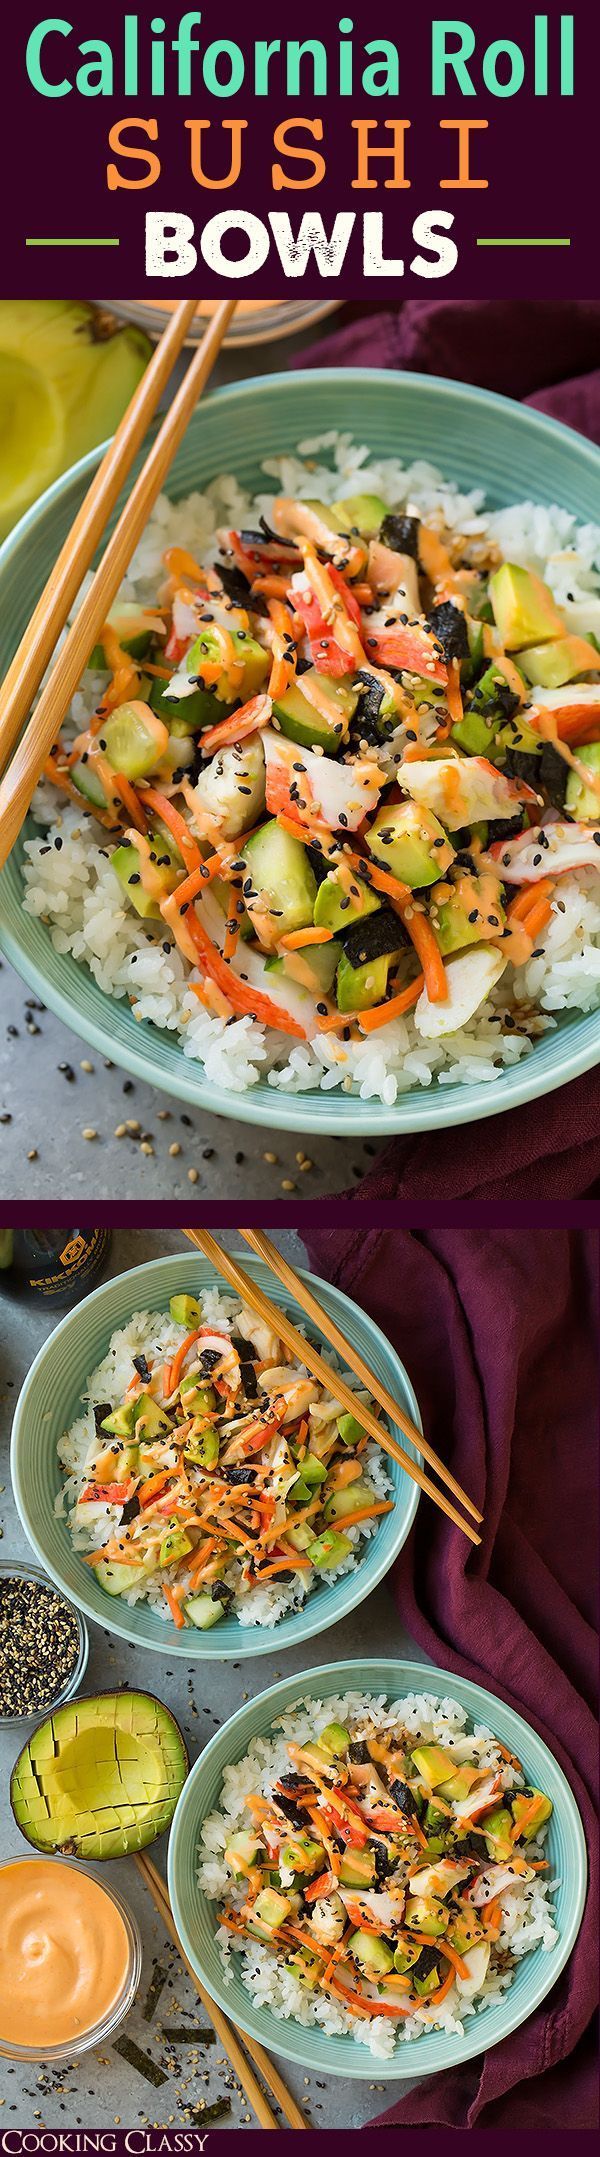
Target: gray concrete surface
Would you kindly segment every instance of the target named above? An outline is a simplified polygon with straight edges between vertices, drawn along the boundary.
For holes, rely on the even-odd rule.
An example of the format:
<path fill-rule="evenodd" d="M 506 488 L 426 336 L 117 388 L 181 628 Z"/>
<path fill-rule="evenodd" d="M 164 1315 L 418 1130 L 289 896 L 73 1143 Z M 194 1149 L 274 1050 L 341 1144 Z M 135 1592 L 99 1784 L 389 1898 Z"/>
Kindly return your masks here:
<path fill-rule="evenodd" d="M 107 1866 L 106 1872 L 136 1912 L 143 1938 L 143 1970 L 139 1995 L 126 2024 L 127 2033 L 170 2077 L 157 2092 L 109 2046 L 76 2063 L 51 2069 L 1 2062 L 0 2128 L 79 2125 L 90 2128 L 201 2123 L 198 2108 L 226 2098 L 231 2106 L 219 2122 L 225 2127 L 256 2126 L 218 2043 L 171 2051 L 160 2030 L 176 2023 L 207 2025 L 175 1952 L 170 1949 L 131 1859 Z M 316 1666 L 330 1653 L 341 1659 L 357 1654 L 416 1653 L 413 1642 L 403 1630 L 389 1592 L 383 1583 L 367 1602 L 336 1627 L 326 1644 L 323 1635 L 287 1655 L 244 1656 L 239 1666 L 218 1662 L 199 1668 L 114 1641 L 108 1631 L 90 1625 L 90 1655 L 85 1690 L 133 1683 L 164 1695 L 183 1728 L 193 1760 L 214 1731 L 246 1698 L 276 1681 L 279 1675 Z M 0 1517 L 2 1558 L 25 1558 L 28 1548 L 11 1493 L 8 1454 L 11 1424 L 19 1389 L 37 1351 L 53 1326 L 47 1314 L 0 1292 Z M 386 2106 L 386 2087 L 376 2076 L 362 2084 L 345 2085 L 340 2079 L 316 2077 L 282 2063 L 285 2079 L 317 2128 L 360 2127 Z M 24 1853 L 25 1846 L 9 1811 L 8 1788 L 10 1770 L 23 1739 L 17 1727 L 0 1730 L 0 1858 Z M 113 1235 L 110 1271 L 115 1273 L 169 1249 L 182 1248 L 178 1234 L 149 1232 Z M 155 1958 L 168 1967 L 169 1977 L 153 2020 L 145 2021 L 143 2011 Z M 290 1258 L 300 1261 L 303 1249 L 296 1233 L 275 1237 Z M 158 1843 L 155 1854 L 164 1867 L 165 1843 Z M 223 1238 L 234 1247 L 235 1235 Z"/>
<path fill-rule="evenodd" d="M 190 1108 L 181 1105 L 116 1068 L 109 1072 L 101 1059 L 50 1013 L 31 1009 L 31 992 L 4 961 L 0 974 L 0 1120 L 0 1159 L 0 1196 L 9 1200 L 88 1197 L 167 1201 L 171 1199 L 321 1198 L 351 1187 L 365 1174 L 378 1147 L 325 1137 L 314 1142 L 287 1134 L 274 1134 Z M 239 351 L 227 350 L 214 370 L 213 386 L 288 367 L 294 355 L 331 333 L 339 320 L 335 314 L 311 331 L 282 342 Z M 129 1117 L 140 1127 L 123 1141 L 114 1139 L 117 1126 Z M 99 1136 L 88 1142 L 82 1137 L 84 1128 L 93 1128 Z M 312 1167 L 301 1170 L 298 1153 L 309 1159 Z M 140 1138 L 152 1146 L 152 1153 L 141 1152 Z M 76 1082 L 70 1081 L 60 1066 L 72 1069 Z M 174 1143 L 182 1147 L 179 1154 L 169 1152 Z"/>

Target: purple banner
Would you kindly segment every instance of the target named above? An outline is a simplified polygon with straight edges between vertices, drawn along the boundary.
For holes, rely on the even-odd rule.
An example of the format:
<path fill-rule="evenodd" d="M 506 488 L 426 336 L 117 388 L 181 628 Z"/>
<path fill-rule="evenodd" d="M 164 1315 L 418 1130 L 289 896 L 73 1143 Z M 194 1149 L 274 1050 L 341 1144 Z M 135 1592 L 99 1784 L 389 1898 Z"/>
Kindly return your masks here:
<path fill-rule="evenodd" d="M 299 24 L 274 0 L 243 10 L 220 0 L 188 12 L 165 0 L 161 15 L 94 0 L 74 0 L 65 16 L 41 16 L 38 0 L 26 0 L 4 23 L 3 276 L 5 292 L 70 295 L 83 289 L 171 300 L 197 288 L 207 296 L 391 299 L 432 290 L 459 296 L 594 297 L 597 277 L 591 147 L 596 133 L 598 10 L 521 0 L 472 0 L 464 18 L 386 0 L 340 9 L 304 0 Z"/>

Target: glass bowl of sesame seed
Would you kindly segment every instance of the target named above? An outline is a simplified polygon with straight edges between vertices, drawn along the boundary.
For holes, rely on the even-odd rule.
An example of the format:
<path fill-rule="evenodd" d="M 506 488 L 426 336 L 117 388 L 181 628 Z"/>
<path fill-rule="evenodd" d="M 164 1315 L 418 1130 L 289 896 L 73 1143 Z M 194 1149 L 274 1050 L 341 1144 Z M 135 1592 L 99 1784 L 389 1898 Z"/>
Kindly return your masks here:
<path fill-rule="evenodd" d="M 0 1560 L 0 1726 L 33 1721 L 70 1700 L 79 1689 L 87 1665 L 89 1646 L 87 1627 L 81 1615 L 38 1567 L 16 1560 Z"/>

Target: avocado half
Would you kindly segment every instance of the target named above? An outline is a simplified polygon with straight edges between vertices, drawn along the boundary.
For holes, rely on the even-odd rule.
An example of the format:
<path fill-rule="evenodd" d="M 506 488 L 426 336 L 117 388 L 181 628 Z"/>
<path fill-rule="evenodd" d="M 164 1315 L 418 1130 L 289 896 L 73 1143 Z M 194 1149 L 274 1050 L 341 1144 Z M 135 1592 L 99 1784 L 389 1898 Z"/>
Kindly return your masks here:
<path fill-rule="evenodd" d="M 180 1728 L 164 1704 L 148 1692 L 126 1691 L 95 1695 L 66 1704 L 40 1724 L 19 1755 L 11 1775 L 10 1798 L 15 1819 L 25 1838 L 38 1850 L 95 1860 L 114 1859 L 143 1849 L 169 1828 L 190 1764 Z"/>
<path fill-rule="evenodd" d="M 144 333 L 82 301 L 1 300 L 0 305 L 0 539 L 4 537 L 32 502 L 62 471 L 114 432 L 150 358 L 152 347 Z"/>

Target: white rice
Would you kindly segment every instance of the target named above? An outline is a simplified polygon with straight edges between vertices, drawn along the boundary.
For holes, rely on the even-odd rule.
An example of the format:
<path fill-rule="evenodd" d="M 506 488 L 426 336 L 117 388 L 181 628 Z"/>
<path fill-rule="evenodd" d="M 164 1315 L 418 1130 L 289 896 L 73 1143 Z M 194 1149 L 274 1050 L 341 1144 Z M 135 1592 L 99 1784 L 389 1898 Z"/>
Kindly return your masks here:
<path fill-rule="evenodd" d="M 120 1510 L 107 1504 L 95 1523 L 78 1523 L 74 1508 L 90 1476 L 90 1469 L 98 1444 L 93 1407 L 106 1403 L 113 1409 L 121 1404 L 128 1385 L 136 1375 L 133 1357 L 142 1353 L 155 1362 L 174 1355 L 189 1328 L 175 1324 L 168 1312 L 141 1311 L 134 1313 L 126 1325 L 113 1333 L 106 1356 L 87 1379 L 82 1392 L 83 1411 L 60 1438 L 58 1449 L 60 1463 L 67 1475 L 55 1502 L 55 1513 L 67 1520 L 75 1551 L 83 1555 L 104 1545 L 108 1534 L 118 1526 Z M 235 1563 L 223 1576 L 236 1593 L 233 1608 L 241 1626 L 274 1627 L 285 1614 L 300 1607 L 306 1599 L 355 1568 L 365 1543 L 379 1529 L 378 1517 L 353 1527 L 344 1520 L 344 1532 L 353 1547 L 337 1567 L 328 1568 L 326 1579 L 311 1568 L 296 1574 L 291 1582 L 278 1580 L 252 1588 L 245 1586 Z M 202 1322 L 232 1331 L 241 1306 L 237 1298 L 213 1289 L 202 1291 Z M 369 1441 L 362 1456 L 363 1470 L 379 1500 L 388 1497 L 393 1489 L 385 1458 L 376 1444 Z M 173 1623 L 160 1578 L 152 1575 L 117 1600 L 122 1603 L 149 1602 L 162 1621 Z M 325 1393 L 316 1406 L 326 1422 L 338 1411 Z M 366 1397 L 353 1373 L 345 1373 L 347 1383 L 356 1393 L 358 1410 Z M 334 1369 L 338 1367 L 336 1357 L 320 1345 L 324 1358 Z M 299 1364 L 289 1367 L 308 1376 Z"/>
<path fill-rule="evenodd" d="M 463 1030 L 436 1043 L 421 1040 L 410 1013 L 371 1038 L 345 1043 L 330 1035 L 297 1046 L 246 1016 L 229 1025 L 208 1013 L 188 985 L 193 978 L 164 927 L 145 924 L 127 906 L 98 828 L 72 804 L 62 807 L 53 788 L 42 782 L 34 798 L 33 815 L 48 828 L 42 838 L 27 841 L 24 849 L 25 911 L 47 923 L 56 950 L 87 966 L 102 991 L 131 1001 L 135 1018 L 177 1034 L 185 1057 L 201 1065 L 214 1089 L 243 1093 L 263 1080 L 286 1093 L 339 1089 L 391 1105 L 408 1090 L 473 1082 L 489 1083 L 530 1054 L 536 1037 L 555 1027 L 560 1012 L 590 1012 L 600 1000 L 600 875 L 594 869 L 562 880 L 550 922 L 539 943 L 539 955 L 515 973 L 508 967 L 491 999 Z M 264 475 L 291 496 L 309 492 L 329 502 L 360 487 L 397 506 L 408 501 L 426 517 L 442 515 L 447 526 L 470 537 L 480 533 L 496 540 L 505 556 L 537 571 L 549 584 L 573 628 L 600 627 L 600 525 L 579 526 L 568 510 L 523 502 L 497 512 L 486 510 L 481 489 L 464 494 L 423 459 L 405 467 L 398 458 L 373 459 L 348 436 L 333 432 L 300 444 L 297 454 L 265 460 Z M 159 498 L 121 589 L 123 599 L 154 603 L 166 546 L 183 544 L 200 562 L 211 559 L 219 524 L 255 524 L 260 513 L 270 519 L 274 491 L 267 488 L 252 501 L 229 474 L 180 502 Z M 74 730 L 82 730 L 97 705 L 105 677 L 88 671 L 72 703 Z"/>
<path fill-rule="evenodd" d="M 351 1721 L 359 1737 L 368 1720 L 383 1728 L 399 1721 L 423 1741 L 441 1743 L 459 1759 L 475 1759 L 481 1768 L 496 1768 L 506 1791 L 525 1781 L 502 1757 L 492 1732 L 484 1725 L 469 1726 L 465 1710 L 451 1697 L 411 1694 L 390 1703 L 384 1695 L 348 1693 L 321 1701 L 306 1697 L 280 1716 L 268 1736 L 254 1738 L 244 1758 L 225 1769 L 218 1807 L 204 1820 L 200 1836 L 198 1882 L 210 1902 L 243 1902 L 245 1889 L 236 1890 L 223 1855 L 233 1833 L 248 1826 L 243 1800 L 250 1789 L 267 1797 L 274 1781 L 289 1769 L 287 1742 L 313 1742 L 330 1720 Z M 469 2017 L 497 2001 L 513 1980 L 514 1968 L 490 1965 L 482 1990 L 472 1999 L 465 1999 L 459 1977 L 436 2013 L 424 2005 L 396 2025 L 383 2016 L 357 2021 L 339 2000 L 308 1993 L 271 1950 L 257 1941 L 241 1943 L 221 1924 L 216 1935 L 226 1983 L 238 1972 L 255 2005 L 267 2006 L 278 2020 L 295 2020 L 307 2027 L 318 2025 L 329 2035 L 351 2035 L 381 2060 L 392 2057 L 397 2045 L 418 2038 L 433 2027 L 461 2036 Z M 558 1939 L 551 1896 L 559 1883 L 535 1875 L 531 1882 L 515 1882 L 501 1893 L 502 1925 L 494 1953 L 510 1956 L 515 1962 L 538 1946 L 549 1952 Z M 547 1830 L 543 1828 L 537 1842 L 530 1845 L 531 1859 L 540 1858 Z"/>

